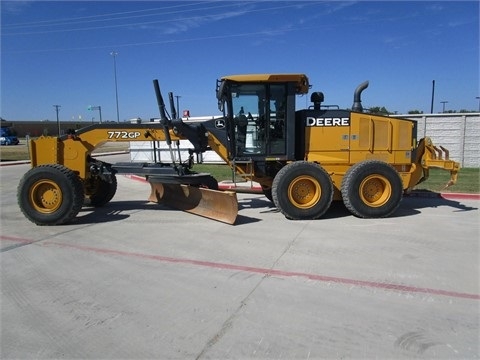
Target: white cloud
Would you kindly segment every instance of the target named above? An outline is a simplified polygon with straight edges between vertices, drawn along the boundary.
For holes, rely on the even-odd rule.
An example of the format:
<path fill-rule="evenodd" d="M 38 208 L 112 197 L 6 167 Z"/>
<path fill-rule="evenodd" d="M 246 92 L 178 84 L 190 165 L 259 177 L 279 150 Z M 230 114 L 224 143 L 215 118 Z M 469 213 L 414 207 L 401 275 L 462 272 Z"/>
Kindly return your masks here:
<path fill-rule="evenodd" d="M 20 14 L 25 8 L 31 6 L 29 5 L 33 3 L 33 1 L 2 1 L 0 6 L 2 11 L 2 13 L 9 14 Z"/>
<path fill-rule="evenodd" d="M 172 34 L 186 32 L 191 29 L 197 28 L 206 24 L 207 24 L 227 19 L 242 16 L 251 11 L 255 6 L 250 5 L 248 6 L 243 6 L 241 10 L 231 10 L 215 14 L 208 14 L 199 16 L 187 17 L 181 17 L 176 19 L 169 27 L 162 30 L 162 33 L 167 34 Z"/>

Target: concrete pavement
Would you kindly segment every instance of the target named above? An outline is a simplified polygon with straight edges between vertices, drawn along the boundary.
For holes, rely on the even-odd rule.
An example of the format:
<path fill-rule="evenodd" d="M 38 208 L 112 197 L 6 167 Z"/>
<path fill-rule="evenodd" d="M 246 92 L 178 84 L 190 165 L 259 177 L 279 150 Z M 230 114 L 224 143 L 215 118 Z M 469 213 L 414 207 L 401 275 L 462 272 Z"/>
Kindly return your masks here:
<path fill-rule="evenodd" d="M 146 202 L 149 185 L 119 175 L 117 193 L 110 203 L 99 209 L 84 208 L 73 224 L 54 227 L 38 227 L 24 219 L 16 203 L 16 185 L 29 165 L 1 167 L 1 343 L 0 358 L 169 359 L 338 359 L 342 358 L 363 359 L 377 358 L 400 359 L 475 359 L 480 357 L 479 340 L 480 269 L 479 248 L 479 204 L 478 200 L 415 197 L 405 198 L 396 214 L 392 218 L 366 220 L 352 217 L 342 204 L 334 204 L 323 219 L 314 221 L 287 221 L 262 194 L 239 194 L 239 216 L 235 227 Z"/>

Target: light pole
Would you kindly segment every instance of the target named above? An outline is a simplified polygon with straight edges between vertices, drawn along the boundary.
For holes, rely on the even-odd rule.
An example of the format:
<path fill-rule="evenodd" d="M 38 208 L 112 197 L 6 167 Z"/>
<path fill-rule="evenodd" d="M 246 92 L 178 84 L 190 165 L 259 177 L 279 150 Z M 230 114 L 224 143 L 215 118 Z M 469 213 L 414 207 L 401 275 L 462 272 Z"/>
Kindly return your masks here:
<path fill-rule="evenodd" d="M 430 113 L 433 114 L 434 102 L 435 85 L 435 80 L 432 80 L 432 87 L 431 104 L 431 109 Z"/>
<path fill-rule="evenodd" d="M 478 110 L 480 113 L 480 96 L 477 96 L 476 99 L 479 100 L 479 106 Z"/>
<path fill-rule="evenodd" d="M 58 132 L 58 136 L 60 136 L 60 131 L 61 131 L 60 127 L 59 116 L 59 108 L 62 106 L 60 105 L 53 105 L 54 108 L 55 106 L 56 113 L 56 117 Z"/>
<path fill-rule="evenodd" d="M 115 51 L 113 51 L 109 54 L 113 56 L 114 72 L 115 89 L 116 103 L 116 109 L 117 119 L 117 123 L 119 123 L 119 113 L 118 94 L 117 78 L 116 61 L 116 56 L 119 54 Z"/>
<path fill-rule="evenodd" d="M 445 104 L 449 102 L 447 101 L 441 101 L 440 103 L 444 104 L 443 105 L 443 111 L 441 112 L 445 113 Z"/>

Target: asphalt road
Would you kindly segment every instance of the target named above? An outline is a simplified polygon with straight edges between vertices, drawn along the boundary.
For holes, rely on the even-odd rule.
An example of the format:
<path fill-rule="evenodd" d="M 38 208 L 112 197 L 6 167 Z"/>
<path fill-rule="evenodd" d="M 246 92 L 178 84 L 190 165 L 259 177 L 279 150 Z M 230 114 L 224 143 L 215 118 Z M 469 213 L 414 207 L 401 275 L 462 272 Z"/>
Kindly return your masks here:
<path fill-rule="evenodd" d="M 398 212 L 392 218 L 369 220 L 355 218 L 340 204 L 334 204 L 324 219 L 313 221 L 288 221 L 264 197 L 257 194 L 239 194 L 239 215 L 236 225 L 232 226 L 146 202 L 149 185 L 119 175 L 117 193 L 111 203 L 95 211 L 84 207 L 73 224 L 53 227 L 36 226 L 24 218 L 16 204 L 16 186 L 29 165 L 0 167 L 1 181 L 1 358 L 164 359 L 442 359 L 479 359 L 480 314 L 479 200 L 405 197 Z"/>

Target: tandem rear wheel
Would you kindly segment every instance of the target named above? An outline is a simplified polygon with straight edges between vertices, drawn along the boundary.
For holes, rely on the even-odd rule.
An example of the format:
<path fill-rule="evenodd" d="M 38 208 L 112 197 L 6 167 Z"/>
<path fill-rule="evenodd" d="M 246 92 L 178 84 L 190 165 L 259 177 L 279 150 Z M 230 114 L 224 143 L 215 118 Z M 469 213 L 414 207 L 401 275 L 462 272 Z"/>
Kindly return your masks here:
<path fill-rule="evenodd" d="M 353 215 L 363 218 L 378 218 L 387 217 L 394 213 L 399 206 L 402 199 L 403 191 L 403 184 L 399 174 L 394 167 L 384 162 L 376 160 L 367 160 L 354 165 L 348 170 L 343 179 L 341 187 L 341 192 L 344 204 Z"/>
<path fill-rule="evenodd" d="M 272 194 L 273 202 L 282 214 L 289 219 L 296 220 L 307 220 L 320 218 L 329 208 L 333 199 L 334 191 L 332 182 L 328 173 L 318 164 L 305 161 L 298 161 L 286 165 L 278 172 L 274 179 L 272 186 Z"/>
<path fill-rule="evenodd" d="M 43 165 L 30 169 L 22 178 L 17 189 L 17 198 L 20 209 L 29 220 L 38 225 L 57 225 L 64 224 L 74 219 L 82 207 L 84 202 L 84 188 L 81 179 L 71 170 L 62 165 L 56 164 L 51 165 Z"/>

